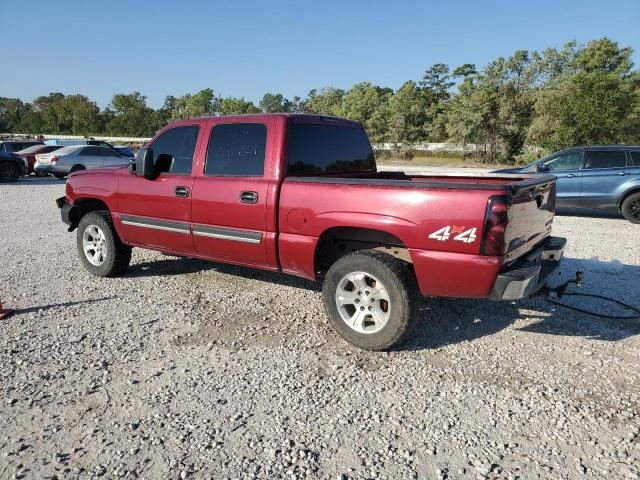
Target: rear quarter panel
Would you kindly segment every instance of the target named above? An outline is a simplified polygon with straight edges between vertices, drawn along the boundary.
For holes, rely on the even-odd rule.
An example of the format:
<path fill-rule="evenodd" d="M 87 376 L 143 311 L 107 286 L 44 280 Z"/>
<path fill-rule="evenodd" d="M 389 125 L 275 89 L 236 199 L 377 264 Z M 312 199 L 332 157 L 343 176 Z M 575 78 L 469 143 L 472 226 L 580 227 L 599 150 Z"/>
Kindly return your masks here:
<path fill-rule="evenodd" d="M 482 231 L 488 199 L 491 195 L 501 193 L 488 190 L 463 190 L 430 188 L 426 189 L 364 185 L 299 183 L 285 180 L 281 189 L 279 209 L 279 252 L 281 265 L 284 271 L 314 278 L 314 254 L 318 239 L 327 230 L 334 227 L 351 227 L 375 229 L 395 235 L 411 250 L 422 250 L 460 254 L 479 254 Z M 477 238 L 472 242 L 437 240 L 428 236 L 447 226 L 460 233 L 473 228 L 477 228 Z"/>

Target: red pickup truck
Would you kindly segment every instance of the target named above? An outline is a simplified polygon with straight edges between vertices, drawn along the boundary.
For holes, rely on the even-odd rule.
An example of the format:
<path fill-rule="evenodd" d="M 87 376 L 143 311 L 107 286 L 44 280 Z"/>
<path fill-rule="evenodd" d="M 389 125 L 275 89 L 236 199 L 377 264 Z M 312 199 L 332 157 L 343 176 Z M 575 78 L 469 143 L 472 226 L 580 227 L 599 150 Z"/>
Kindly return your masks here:
<path fill-rule="evenodd" d="M 129 265 L 132 247 L 148 248 L 172 254 L 255 267 L 323 281 L 323 302 L 332 326 L 345 339 L 358 347 L 375 350 L 387 349 L 401 340 L 410 325 L 421 296 L 482 298 L 513 300 L 529 296 L 541 288 L 560 263 L 566 240 L 550 236 L 555 209 L 555 177 L 537 175 L 421 176 L 392 172 L 378 172 L 370 143 L 361 123 L 338 118 L 303 114 L 263 114 L 204 118 L 176 122 L 161 130 L 127 167 L 89 170 L 73 173 L 66 183 L 66 196 L 56 200 L 70 232 L 77 228 L 77 247 L 84 266 L 95 276 L 113 276 L 123 273 Z"/>

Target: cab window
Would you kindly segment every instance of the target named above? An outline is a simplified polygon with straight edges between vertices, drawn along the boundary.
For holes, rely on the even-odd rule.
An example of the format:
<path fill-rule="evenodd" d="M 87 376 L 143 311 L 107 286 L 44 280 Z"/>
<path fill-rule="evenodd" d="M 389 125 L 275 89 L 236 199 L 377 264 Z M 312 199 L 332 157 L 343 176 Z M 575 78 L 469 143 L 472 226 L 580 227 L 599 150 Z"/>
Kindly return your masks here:
<path fill-rule="evenodd" d="M 195 125 L 176 127 L 166 131 L 159 136 L 149 147 L 153 152 L 153 160 L 156 161 L 159 155 L 164 154 L 171 155 L 173 159 L 169 173 L 172 174 L 190 174 L 192 170 L 192 165 L 199 131 L 199 127 Z"/>
<path fill-rule="evenodd" d="M 263 176 L 264 171 L 267 130 L 265 124 L 253 123 L 233 123 L 217 125 L 213 127 L 208 147 L 205 169 L 205 175 L 232 176 Z"/>

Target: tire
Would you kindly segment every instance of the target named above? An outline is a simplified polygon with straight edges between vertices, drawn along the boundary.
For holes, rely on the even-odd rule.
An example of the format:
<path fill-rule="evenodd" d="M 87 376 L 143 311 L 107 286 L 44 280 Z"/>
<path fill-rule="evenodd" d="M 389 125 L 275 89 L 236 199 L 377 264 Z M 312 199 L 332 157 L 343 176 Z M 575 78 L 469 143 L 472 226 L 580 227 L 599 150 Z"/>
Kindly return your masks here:
<path fill-rule="evenodd" d="M 629 195 L 622 204 L 621 211 L 625 219 L 631 222 L 636 224 L 640 224 L 640 192 Z"/>
<path fill-rule="evenodd" d="M 45 177 L 49 175 L 49 174 L 44 172 L 40 172 L 34 171 L 35 175 L 38 177 Z"/>
<path fill-rule="evenodd" d="M 362 250 L 347 255 L 339 259 L 331 266 L 326 275 L 323 286 L 323 303 L 333 329 L 348 342 L 361 349 L 377 351 L 386 350 L 399 343 L 409 330 L 419 305 L 420 297 L 414 276 L 403 262 L 387 254 L 373 250 Z"/>
<path fill-rule="evenodd" d="M 92 275 L 100 277 L 109 277 L 116 276 L 125 272 L 129 265 L 131 257 L 132 249 L 121 242 L 113 225 L 110 213 L 105 210 L 88 212 L 79 222 L 77 233 L 77 246 L 79 255 L 84 266 Z"/>
<path fill-rule="evenodd" d="M 67 174 L 61 173 L 54 173 L 53 176 L 57 179 L 62 179 L 67 176 Z"/>
<path fill-rule="evenodd" d="M 14 182 L 18 180 L 20 176 L 20 170 L 17 165 L 10 162 L 4 162 L 0 164 L 0 181 L 5 182 Z"/>
<path fill-rule="evenodd" d="M 74 165 L 70 170 L 69 174 L 70 173 L 71 173 L 82 170 L 86 170 L 86 168 L 82 165 Z"/>

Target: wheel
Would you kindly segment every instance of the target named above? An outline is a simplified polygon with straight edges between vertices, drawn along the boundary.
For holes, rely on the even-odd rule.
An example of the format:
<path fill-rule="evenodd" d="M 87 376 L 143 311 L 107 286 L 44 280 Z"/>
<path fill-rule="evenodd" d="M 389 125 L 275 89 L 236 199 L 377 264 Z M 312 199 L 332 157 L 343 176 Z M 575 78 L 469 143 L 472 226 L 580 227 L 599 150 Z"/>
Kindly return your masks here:
<path fill-rule="evenodd" d="M 20 170 L 15 164 L 8 162 L 0 163 L 0 181 L 9 182 L 14 182 L 18 180 L 20 176 Z"/>
<path fill-rule="evenodd" d="M 79 222 L 77 233 L 77 246 L 80 257 L 86 269 L 95 276 L 104 277 L 115 276 L 124 272 L 130 263 L 132 249 L 121 242 L 113 225 L 109 211 L 104 210 L 88 212 Z"/>
<path fill-rule="evenodd" d="M 385 350 L 400 342 L 409 329 L 418 306 L 420 298 L 415 279 L 412 274 L 403 262 L 387 254 L 373 250 L 356 251 L 339 259 L 330 268 L 326 275 L 323 286 L 323 303 L 331 324 L 335 331 L 351 344 L 366 350 Z"/>
<path fill-rule="evenodd" d="M 624 201 L 621 210 L 624 217 L 628 220 L 633 223 L 640 224 L 640 192 L 629 195 Z"/>
<path fill-rule="evenodd" d="M 77 172 L 75 171 L 85 170 L 86 168 L 82 165 L 75 165 L 70 169 L 70 173 Z"/>
<path fill-rule="evenodd" d="M 53 176 L 57 179 L 63 179 L 66 175 L 67 174 L 61 173 L 54 173 Z"/>

